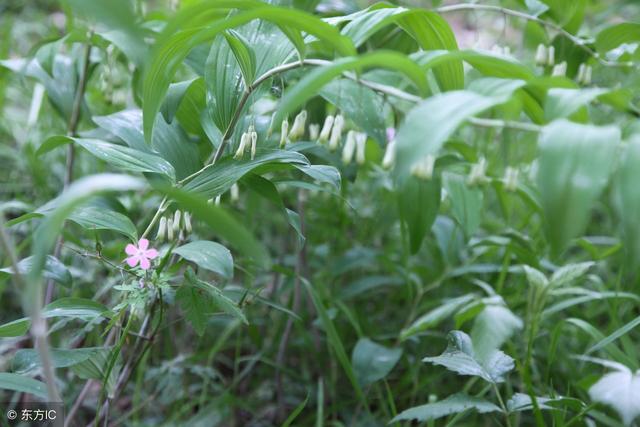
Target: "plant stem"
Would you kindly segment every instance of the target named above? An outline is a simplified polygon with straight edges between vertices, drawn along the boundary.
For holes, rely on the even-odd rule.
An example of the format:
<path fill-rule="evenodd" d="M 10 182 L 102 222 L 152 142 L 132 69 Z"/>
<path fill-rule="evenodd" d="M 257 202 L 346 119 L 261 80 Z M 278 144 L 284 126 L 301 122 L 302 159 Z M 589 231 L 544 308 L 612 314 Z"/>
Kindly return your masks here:
<path fill-rule="evenodd" d="M 507 409 L 506 405 L 505 405 L 500 392 L 497 386 L 497 384 L 493 383 L 492 385 L 500 406 L 504 414 L 505 418 L 506 425 L 507 427 L 511 427 L 511 422 L 509 417 L 509 413 Z"/>
<path fill-rule="evenodd" d="M 586 41 L 570 33 L 560 26 L 556 24 L 526 13 L 498 6 L 491 5 L 475 4 L 457 4 L 436 8 L 435 11 L 439 13 L 447 13 L 459 11 L 483 11 L 500 13 L 534 22 L 551 29 L 561 34 L 598 61 L 601 65 L 612 67 L 628 67 L 635 65 L 631 62 L 619 62 L 609 61 L 602 58 L 599 53 L 593 50 L 586 45 Z"/>

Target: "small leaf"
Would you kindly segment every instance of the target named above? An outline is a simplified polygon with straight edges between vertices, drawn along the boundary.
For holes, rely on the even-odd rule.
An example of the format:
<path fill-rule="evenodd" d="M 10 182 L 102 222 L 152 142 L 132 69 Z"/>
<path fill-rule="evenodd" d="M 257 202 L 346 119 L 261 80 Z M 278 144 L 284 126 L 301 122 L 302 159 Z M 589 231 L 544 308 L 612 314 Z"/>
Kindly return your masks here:
<path fill-rule="evenodd" d="M 517 331 L 523 328 L 523 321 L 504 305 L 488 304 L 476 318 L 471 333 L 471 337 L 474 344 L 474 349 L 476 353 L 476 357 L 483 363 L 487 362 L 489 358 L 497 350 Z"/>
<path fill-rule="evenodd" d="M 54 280 L 56 282 L 67 287 L 72 286 L 72 277 L 66 266 L 56 258 L 48 254 L 43 271 L 43 277 Z M 19 261 L 17 266 L 19 274 L 25 276 L 29 275 L 32 272 L 34 257 L 30 256 Z M 10 274 L 14 274 L 14 269 L 10 267 L 0 269 L 0 272 Z"/>
<path fill-rule="evenodd" d="M 19 392 L 32 394 L 46 400 L 48 397 L 46 384 L 40 381 L 17 374 L 2 372 L 0 375 L 0 389 L 10 390 Z"/>
<path fill-rule="evenodd" d="M 472 409 L 479 413 L 502 412 L 500 408 L 494 404 L 484 399 L 470 396 L 463 393 L 459 393 L 448 397 L 441 401 L 414 407 L 404 411 L 392 419 L 390 423 L 406 420 L 416 420 L 421 422 L 433 420 Z"/>
<path fill-rule="evenodd" d="M 187 282 L 180 286 L 176 293 L 176 300 L 184 313 L 186 318 L 191 324 L 196 333 L 200 336 L 204 334 L 206 328 L 208 315 L 207 315 L 211 310 L 211 299 L 208 295 L 204 294 L 188 282 Z"/>
<path fill-rule="evenodd" d="M 436 326 L 454 314 L 464 306 L 473 301 L 476 297 L 473 295 L 464 295 L 462 296 L 441 302 L 439 306 L 425 314 L 416 320 L 407 328 L 401 332 L 401 339 L 404 340 L 416 334 L 428 329 Z"/>
<path fill-rule="evenodd" d="M 193 262 L 205 269 L 215 272 L 228 279 L 233 278 L 233 259 L 229 250 L 219 243 L 208 241 L 193 241 L 177 248 L 173 252 L 188 260 Z"/>
<path fill-rule="evenodd" d="M 128 217 L 120 213 L 100 207 L 90 206 L 85 206 L 77 209 L 69 216 L 69 220 L 75 222 L 83 227 L 88 229 L 109 230 L 118 232 L 132 239 L 132 241 L 137 241 L 137 231 L 134 225 Z"/>
<path fill-rule="evenodd" d="M 378 344 L 367 338 L 361 338 L 354 348 L 352 355 L 352 364 L 356 378 L 363 387 L 385 378 L 398 362 L 402 354 L 402 348 L 395 348 L 391 349 Z"/>
<path fill-rule="evenodd" d="M 197 278 L 194 272 L 189 267 L 185 274 L 185 276 L 189 283 L 194 287 L 205 292 L 212 298 L 213 304 L 228 314 L 239 319 L 246 324 L 250 324 L 239 306 L 232 300 L 223 294 L 221 290 L 214 286 Z"/>
<path fill-rule="evenodd" d="M 573 282 L 579 279 L 587 273 L 587 271 L 596 263 L 590 262 L 584 262 L 582 263 L 568 264 L 556 270 L 553 274 L 550 280 L 551 285 L 555 287 L 559 287 L 564 286 Z"/>
<path fill-rule="evenodd" d="M 109 352 L 109 347 L 94 347 L 92 348 L 62 349 L 51 349 L 50 353 L 53 367 L 56 368 L 63 368 L 70 367 L 85 361 L 100 352 Z M 16 352 L 12 361 L 12 369 L 18 373 L 28 373 L 40 367 L 41 363 L 39 353 L 33 349 L 21 349 Z"/>

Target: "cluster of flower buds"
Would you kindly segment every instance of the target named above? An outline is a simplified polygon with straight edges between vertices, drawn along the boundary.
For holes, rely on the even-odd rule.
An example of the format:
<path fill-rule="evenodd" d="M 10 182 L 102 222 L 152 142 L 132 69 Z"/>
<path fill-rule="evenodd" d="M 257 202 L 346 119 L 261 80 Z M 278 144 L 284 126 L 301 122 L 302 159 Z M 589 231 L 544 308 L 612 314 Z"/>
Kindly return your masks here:
<path fill-rule="evenodd" d="M 484 183 L 487 179 L 486 175 L 487 165 L 486 159 L 483 157 L 481 157 L 478 162 L 472 166 L 470 173 L 468 177 L 467 181 L 469 185 L 475 185 Z"/>
<path fill-rule="evenodd" d="M 583 63 L 579 65 L 578 73 L 576 79 L 579 84 L 588 85 L 590 85 L 592 80 L 592 68 L 591 66 L 584 63 Z"/>
<path fill-rule="evenodd" d="M 257 146 L 257 133 L 254 126 L 250 125 L 247 132 L 243 133 L 241 137 L 240 143 L 236 152 L 233 159 L 241 159 L 244 155 L 245 151 L 250 148 L 251 159 L 253 160 L 255 157 Z"/>
<path fill-rule="evenodd" d="M 159 224 L 156 237 L 156 241 L 161 242 L 166 238 L 169 242 L 174 241 L 175 237 L 177 236 L 179 240 L 183 240 L 185 235 L 192 232 L 191 215 L 189 212 L 181 212 L 180 210 L 176 210 L 173 215 L 164 216 L 160 218 Z"/>
<path fill-rule="evenodd" d="M 512 192 L 517 190 L 519 173 L 518 169 L 517 169 L 510 166 L 506 168 L 505 173 L 503 180 L 505 190 Z"/>
<path fill-rule="evenodd" d="M 552 76 L 557 77 L 562 77 L 566 76 L 567 68 L 567 63 L 564 61 L 554 66 L 552 72 Z"/>
<path fill-rule="evenodd" d="M 346 141 L 342 153 L 342 160 L 345 165 L 352 162 L 354 154 L 355 152 L 356 162 L 361 165 L 365 163 L 365 150 L 367 137 L 366 133 L 358 132 L 351 130 L 347 134 Z"/>
<path fill-rule="evenodd" d="M 536 51 L 535 60 L 536 64 L 540 66 L 553 66 L 555 63 L 555 46 L 546 46 L 542 44 L 539 44 Z"/>
<path fill-rule="evenodd" d="M 434 169 L 436 158 L 432 155 L 428 155 L 417 162 L 413 164 L 410 171 L 412 175 L 416 177 L 425 180 L 430 180 L 433 176 Z"/>
<path fill-rule="evenodd" d="M 511 54 L 511 50 L 509 46 L 501 46 L 497 44 L 494 44 L 491 50 L 492 53 L 502 56 L 510 56 Z"/>

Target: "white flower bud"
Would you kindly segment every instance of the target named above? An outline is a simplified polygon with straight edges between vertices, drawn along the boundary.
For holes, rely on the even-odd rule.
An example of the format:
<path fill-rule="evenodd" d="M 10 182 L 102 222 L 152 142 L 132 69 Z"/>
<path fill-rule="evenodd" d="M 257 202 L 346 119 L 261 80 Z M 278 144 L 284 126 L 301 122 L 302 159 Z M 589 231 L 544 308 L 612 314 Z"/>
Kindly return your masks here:
<path fill-rule="evenodd" d="M 586 65 L 585 63 L 581 63 L 579 66 L 578 71 L 576 78 L 576 80 L 580 85 L 584 80 L 584 78 L 586 69 Z"/>
<path fill-rule="evenodd" d="M 429 155 L 413 164 L 411 170 L 411 174 L 418 178 L 427 180 L 432 178 L 436 159 L 433 155 Z"/>
<path fill-rule="evenodd" d="M 388 169 L 392 167 L 395 162 L 396 150 L 396 143 L 395 138 L 387 143 L 385 153 L 382 162 L 382 168 Z"/>
<path fill-rule="evenodd" d="M 356 162 L 360 165 L 364 164 L 366 160 L 366 155 L 365 150 L 366 148 L 367 134 L 362 132 L 356 134 L 355 138 L 356 142 Z"/>
<path fill-rule="evenodd" d="M 334 123 L 329 141 L 329 149 L 333 151 L 333 150 L 337 149 L 340 143 L 341 138 L 344 124 L 344 117 L 341 115 L 337 115 L 334 121 Z"/>
<path fill-rule="evenodd" d="M 160 219 L 157 233 L 156 238 L 157 241 L 160 242 L 164 241 L 166 233 L 166 226 L 167 226 L 165 217 L 161 217 Z"/>
<path fill-rule="evenodd" d="M 320 128 L 319 125 L 314 123 L 309 125 L 309 139 L 312 140 L 317 140 L 319 137 Z"/>
<path fill-rule="evenodd" d="M 304 135 L 306 123 L 307 114 L 306 110 L 303 110 L 295 117 L 293 125 L 289 134 L 289 138 L 292 140 L 296 140 Z"/>
<path fill-rule="evenodd" d="M 221 204 L 221 195 L 217 195 L 219 196 L 216 196 L 215 201 L 215 205 L 218 206 Z"/>
<path fill-rule="evenodd" d="M 518 186 L 518 182 L 519 170 L 509 166 L 505 171 L 505 175 L 503 179 L 504 185 L 505 190 L 512 192 L 516 190 Z"/>
<path fill-rule="evenodd" d="M 472 185 L 484 182 L 486 179 L 486 175 L 487 163 L 485 158 L 481 157 L 478 163 L 474 164 L 471 169 L 468 179 L 468 184 Z"/>
<path fill-rule="evenodd" d="M 351 163 L 355 151 L 356 145 L 356 132 L 352 130 L 347 133 L 346 141 L 342 153 L 342 161 L 345 165 Z"/>
<path fill-rule="evenodd" d="M 250 137 L 249 133 L 244 133 L 242 134 L 240 142 L 237 150 L 234 156 L 234 159 L 240 159 L 243 157 L 244 153 L 250 142 Z"/>
<path fill-rule="evenodd" d="M 536 51 L 535 60 L 536 65 L 543 66 L 547 64 L 548 58 L 547 49 L 545 45 L 543 44 L 539 44 Z"/>
<path fill-rule="evenodd" d="M 547 49 L 547 65 L 549 66 L 553 66 L 555 63 L 555 47 L 553 46 L 549 46 Z"/>
<path fill-rule="evenodd" d="M 335 120 L 334 116 L 330 115 L 325 118 L 325 120 L 322 129 L 319 135 L 319 142 L 323 143 L 328 141 Z"/>
<path fill-rule="evenodd" d="M 563 61 L 562 63 L 555 65 L 552 71 L 552 76 L 559 77 L 565 76 L 566 75 L 567 67 L 567 63 Z"/>
<path fill-rule="evenodd" d="M 173 229 L 174 233 L 177 233 L 180 229 L 181 212 L 180 210 L 176 210 L 174 215 L 173 222 Z"/>
<path fill-rule="evenodd" d="M 255 157 L 257 148 L 257 141 L 258 137 L 257 132 L 253 131 L 250 132 L 251 148 L 251 159 L 252 161 Z"/>
<path fill-rule="evenodd" d="M 279 146 L 282 148 L 286 145 L 288 139 L 289 123 L 287 119 L 286 119 L 282 121 L 281 128 L 281 134 Z"/>
<path fill-rule="evenodd" d="M 168 220 L 167 218 L 167 238 L 169 242 L 173 241 L 174 239 L 174 230 L 173 221 L 170 217 Z"/>
<path fill-rule="evenodd" d="M 185 229 L 187 233 L 191 233 L 192 231 L 191 215 L 189 212 L 185 212 L 183 218 Z"/>
<path fill-rule="evenodd" d="M 230 195 L 231 201 L 235 203 L 238 202 L 239 198 L 239 187 L 236 182 L 231 186 L 230 191 Z"/>
<path fill-rule="evenodd" d="M 583 84 L 586 85 L 590 85 L 592 81 L 592 66 L 588 65 L 585 67 L 585 71 L 583 80 Z"/>

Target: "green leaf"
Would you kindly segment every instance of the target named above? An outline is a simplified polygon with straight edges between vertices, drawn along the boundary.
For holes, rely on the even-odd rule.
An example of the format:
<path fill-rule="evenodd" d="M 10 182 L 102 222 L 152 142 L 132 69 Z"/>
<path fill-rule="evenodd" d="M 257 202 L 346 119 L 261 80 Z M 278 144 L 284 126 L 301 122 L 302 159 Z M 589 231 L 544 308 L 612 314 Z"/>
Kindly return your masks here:
<path fill-rule="evenodd" d="M 259 150 L 253 161 L 248 158 L 238 160 L 227 157 L 208 167 L 196 177 L 187 182 L 184 186 L 184 190 L 207 198 L 207 199 L 215 197 L 229 190 L 231 186 L 248 173 L 259 167 L 274 164 L 279 164 L 300 165 L 305 166 L 309 164 L 308 160 L 301 154 L 296 152 L 283 150 Z"/>
<path fill-rule="evenodd" d="M 555 410 L 563 407 L 568 406 L 577 411 L 579 411 L 585 407 L 584 403 L 578 399 L 562 397 L 556 397 L 552 398 L 546 397 L 536 397 L 536 401 L 539 408 L 543 410 Z M 524 411 L 533 410 L 534 407 L 532 399 L 529 395 L 521 393 L 515 393 L 507 402 L 507 408 L 510 413 Z"/>
<path fill-rule="evenodd" d="M 580 108 L 583 107 L 601 95 L 608 93 L 608 89 L 597 88 L 577 89 L 555 88 L 549 89 L 545 103 L 545 118 L 547 121 L 569 117 Z"/>
<path fill-rule="evenodd" d="M 571 283 L 583 277 L 591 267 L 596 264 L 593 262 L 585 262 L 579 263 L 569 264 L 559 268 L 554 272 L 550 280 L 551 285 L 554 287 L 561 287 Z"/>
<path fill-rule="evenodd" d="M 395 169 L 396 175 L 402 180 L 406 178 L 415 162 L 429 155 L 436 156 L 445 142 L 457 128 L 468 118 L 489 108 L 507 101 L 515 90 L 522 86 L 525 82 L 518 80 L 506 80 L 490 78 L 476 80 L 477 87 L 485 87 L 488 92 L 497 87 L 493 95 L 486 95 L 470 90 L 449 92 L 431 97 L 414 107 L 407 115 L 398 132 L 397 139 L 397 159 Z"/>
<path fill-rule="evenodd" d="M 291 426 L 293 422 L 305 408 L 308 402 L 310 395 L 311 394 L 307 394 L 305 400 L 301 402 L 287 418 L 283 424 L 282 423 L 281 427 L 287 427 Z"/>
<path fill-rule="evenodd" d="M 23 393 L 28 393 L 39 397 L 46 400 L 48 396 L 46 384 L 40 381 L 17 374 L 2 372 L 0 375 L 0 389 L 15 391 Z"/>
<path fill-rule="evenodd" d="M 637 261 L 640 257 L 640 222 L 637 217 L 636 213 L 640 211 L 640 192 L 638 192 L 638 182 L 640 182 L 640 169 L 638 166 L 640 163 L 640 137 L 634 137 L 629 142 L 620 155 L 620 164 L 615 177 L 615 185 L 613 186 L 614 202 L 614 206 L 621 223 L 621 237 L 623 241 L 625 251 L 627 268 L 636 272 L 640 265 Z"/>
<path fill-rule="evenodd" d="M 452 371 L 462 375 L 478 376 L 491 383 L 499 383 L 505 381 L 505 375 L 514 368 L 514 360 L 510 357 L 500 351 L 494 351 L 483 363 L 476 357 L 471 339 L 468 335 L 460 331 L 451 331 L 448 336 L 449 343 L 447 348 L 442 355 L 434 357 L 424 357 L 423 361 L 443 366 Z"/>
<path fill-rule="evenodd" d="M 408 227 L 411 253 L 416 254 L 421 247 L 423 239 L 434 223 L 439 210 L 441 197 L 441 181 L 439 176 L 435 176 L 427 180 L 414 177 L 409 177 L 405 182 L 400 184 L 397 191 L 400 217 Z"/>
<path fill-rule="evenodd" d="M 233 278 L 233 258 L 229 250 L 219 243 L 208 241 L 193 241 L 177 248 L 173 250 L 173 252 L 205 269 L 215 272 L 227 279 Z"/>
<path fill-rule="evenodd" d="M 499 349 L 515 332 L 523 328 L 523 323 L 521 319 L 512 312 L 506 306 L 497 304 L 487 304 L 479 315 L 475 319 L 471 333 L 471 337 L 477 359 L 483 363 L 487 362 L 491 357 L 495 351 Z"/>
<path fill-rule="evenodd" d="M 48 254 L 42 274 L 47 279 L 51 279 L 60 284 L 67 287 L 71 287 L 73 280 L 71 274 L 65 265 L 56 258 Z M 23 276 L 26 276 L 30 274 L 33 268 L 34 257 L 31 256 L 18 261 L 18 273 Z M 8 267 L 0 269 L 0 272 L 13 275 L 14 271 L 12 267 Z"/>
<path fill-rule="evenodd" d="M 207 293 L 211 297 L 213 304 L 228 314 L 240 320 L 245 324 L 249 324 L 248 321 L 240 307 L 232 300 L 223 294 L 221 290 L 214 286 L 197 278 L 194 272 L 190 268 L 186 271 L 185 276 L 190 284 L 194 287 Z"/>
<path fill-rule="evenodd" d="M 390 423 L 402 421 L 416 420 L 421 422 L 433 420 L 472 409 L 479 413 L 502 412 L 500 408 L 494 404 L 484 399 L 470 396 L 463 393 L 457 393 L 441 401 L 418 406 L 405 410 L 392 419 Z"/>
<path fill-rule="evenodd" d="M 208 316 L 206 315 L 211 312 L 212 305 L 210 296 L 205 293 L 194 286 L 189 283 L 191 282 L 186 282 L 179 287 L 176 293 L 175 297 L 181 309 L 184 313 L 186 318 L 191 324 L 194 330 L 199 336 L 203 336 L 206 329 Z"/>
<path fill-rule="evenodd" d="M 100 207 L 90 206 L 77 208 L 69 217 L 69 219 L 87 229 L 109 230 L 118 232 L 128 237 L 133 241 L 137 241 L 137 231 L 134 225 L 128 217 L 120 213 Z"/>
<path fill-rule="evenodd" d="M 255 77 L 256 67 L 256 56 L 248 40 L 237 31 L 230 30 L 224 33 L 224 36 L 238 63 L 245 83 L 245 87 L 251 85 Z"/>
<path fill-rule="evenodd" d="M 54 368 L 64 368 L 73 366 L 83 362 L 94 356 L 100 352 L 109 352 L 109 348 L 101 347 L 95 347 L 91 348 L 63 349 L 51 349 L 50 352 L 52 364 Z M 35 349 L 21 349 L 16 352 L 12 360 L 12 367 L 15 372 L 20 373 L 29 373 L 41 367 L 41 362 L 39 354 Z"/>
<path fill-rule="evenodd" d="M 144 134 L 147 142 L 151 142 L 154 122 L 172 78 L 176 73 L 191 50 L 202 43 L 213 39 L 224 31 L 243 25 L 257 19 L 265 20 L 279 25 L 297 29 L 312 35 L 332 46 L 343 55 L 352 55 L 356 51 L 348 38 L 341 36 L 335 28 L 312 15 L 293 9 L 271 6 L 261 2 L 244 0 L 205 0 L 183 9 L 169 22 L 160 36 L 151 54 L 151 61 L 146 71 L 143 90 Z M 203 26 L 202 20 L 211 19 L 212 15 L 222 19 L 215 20 L 213 24 Z M 233 8 L 241 9 L 239 13 L 227 17 L 227 13 Z"/>
<path fill-rule="evenodd" d="M 30 326 L 30 321 L 25 318 L 24 319 L 20 319 L 6 323 L 0 326 L 0 338 L 11 337 L 17 337 L 25 335 L 28 331 Z"/>
<path fill-rule="evenodd" d="M 402 348 L 388 348 L 374 342 L 367 338 L 362 338 L 357 341 L 352 354 L 351 364 L 353 365 L 354 374 L 361 386 L 364 387 L 386 377 L 396 365 L 402 354 Z"/>
<path fill-rule="evenodd" d="M 481 223 L 483 207 L 483 193 L 481 189 L 476 187 L 472 187 L 466 182 L 465 178 L 458 175 L 450 174 L 445 174 L 445 187 L 449 198 L 451 202 L 451 209 L 454 218 L 463 231 L 467 238 L 471 237 L 478 229 Z"/>
<path fill-rule="evenodd" d="M 595 44 L 598 51 L 602 53 L 605 53 L 616 48 L 625 43 L 636 43 L 640 42 L 640 23 L 625 22 L 616 25 L 608 26 L 598 33 Z"/>
<path fill-rule="evenodd" d="M 421 316 L 408 327 L 401 332 L 401 339 L 405 340 L 410 337 L 428 329 L 437 326 L 443 321 L 451 317 L 463 307 L 475 300 L 475 296 L 471 294 L 446 300 L 441 303 L 434 309 Z"/>
<path fill-rule="evenodd" d="M 597 343 L 588 349 L 584 354 L 587 355 L 602 349 L 606 347 L 621 337 L 625 335 L 635 328 L 640 324 L 640 317 L 637 317 L 621 327 L 608 336 Z"/>
<path fill-rule="evenodd" d="M 545 215 L 545 229 L 547 237 L 551 244 L 552 254 L 556 256 L 565 249 L 571 239 L 581 234 L 589 221 L 591 208 L 607 184 L 620 137 L 619 129 L 613 126 L 603 127 L 576 124 L 563 120 L 558 120 L 545 127 L 539 138 L 539 168 L 537 174 L 537 182 Z"/>

